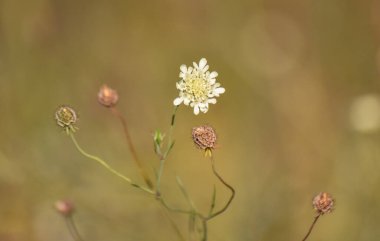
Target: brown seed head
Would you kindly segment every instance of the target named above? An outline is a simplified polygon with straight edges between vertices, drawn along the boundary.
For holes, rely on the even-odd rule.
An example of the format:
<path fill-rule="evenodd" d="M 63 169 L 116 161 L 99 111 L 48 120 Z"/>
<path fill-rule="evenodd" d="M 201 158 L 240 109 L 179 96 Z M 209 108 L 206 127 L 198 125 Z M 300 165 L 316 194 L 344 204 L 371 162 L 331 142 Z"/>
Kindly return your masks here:
<path fill-rule="evenodd" d="M 74 206 L 72 202 L 64 200 L 60 200 L 55 203 L 55 207 L 58 212 L 65 216 L 70 216 L 74 211 Z"/>
<path fill-rule="evenodd" d="M 321 192 L 316 196 L 314 197 L 313 202 L 314 209 L 317 210 L 318 213 L 323 215 L 324 214 L 329 213 L 333 210 L 334 204 L 334 200 L 330 194 L 325 192 Z"/>
<path fill-rule="evenodd" d="M 210 150 L 215 148 L 215 146 L 217 138 L 216 133 L 212 127 L 211 126 L 203 125 L 205 126 L 194 127 L 192 130 L 192 138 L 197 147 L 204 150 Z"/>
<path fill-rule="evenodd" d="M 57 124 L 65 129 L 70 130 L 75 130 L 74 125 L 76 123 L 77 119 L 77 115 L 75 111 L 71 108 L 67 106 L 60 106 L 55 113 L 55 118 L 57 122 Z"/>
<path fill-rule="evenodd" d="M 104 106 L 107 107 L 112 107 L 116 105 L 118 101 L 118 96 L 117 91 L 111 88 L 106 85 L 103 85 L 100 89 L 98 93 L 98 102 Z"/>

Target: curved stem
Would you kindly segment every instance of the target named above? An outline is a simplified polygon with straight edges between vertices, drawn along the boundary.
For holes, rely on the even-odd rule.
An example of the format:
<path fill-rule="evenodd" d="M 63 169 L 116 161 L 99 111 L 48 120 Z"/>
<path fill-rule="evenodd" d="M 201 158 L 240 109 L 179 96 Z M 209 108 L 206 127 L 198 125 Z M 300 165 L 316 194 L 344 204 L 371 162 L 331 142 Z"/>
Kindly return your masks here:
<path fill-rule="evenodd" d="M 65 216 L 65 221 L 68 229 L 71 235 L 75 241 L 83 241 L 83 240 L 80 235 L 73 220 L 72 215 L 68 215 L 70 216 Z"/>
<path fill-rule="evenodd" d="M 96 161 L 105 168 L 109 171 L 116 176 L 117 176 L 127 182 L 131 185 L 140 189 L 150 194 L 155 194 L 155 192 L 147 188 L 141 186 L 135 183 L 129 178 L 120 173 L 114 169 L 106 162 L 100 158 L 96 156 L 89 154 L 82 149 L 79 145 L 75 138 L 74 134 L 71 132 L 70 131 L 70 136 L 72 140 L 79 152 L 83 155 L 88 158 Z"/>
<path fill-rule="evenodd" d="M 301 240 L 304 241 L 308 238 L 314 227 L 314 226 L 321 215 L 322 214 L 318 214 L 315 218 L 308 231 L 304 238 Z"/>
<path fill-rule="evenodd" d="M 129 150 L 139 169 L 140 173 L 148 187 L 152 189 L 153 188 L 153 184 L 145 170 L 143 164 L 139 158 L 137 154 L 137 152 L 133 144 L 132 139 L 129 133 L 128 128 L 127 122 L 126 120 L 116 107 L 111 107 L 111 110 L 114 115 L 118 117 L 122 124 L 124 131 L 125 136 L 128 144 Z"/>
<path fill-rule="evenodd" d="M 215 162 L 213 157 L 211 154 L 210 160 L 211 158 L 212 165 L 212 169 L 214 174 L 223 184 L 224 185 L 231 191 L 231 195 L 228 201 L 224 207 L 220 210 L 210 215 L 205 219 L 208 220 L 209 220 L 219 215 L 225 211 L 229 206 L 234 198 L 235 194 L 235 192 L 234 188 L 225 181 L 218 173 L 215 168 Z"/>

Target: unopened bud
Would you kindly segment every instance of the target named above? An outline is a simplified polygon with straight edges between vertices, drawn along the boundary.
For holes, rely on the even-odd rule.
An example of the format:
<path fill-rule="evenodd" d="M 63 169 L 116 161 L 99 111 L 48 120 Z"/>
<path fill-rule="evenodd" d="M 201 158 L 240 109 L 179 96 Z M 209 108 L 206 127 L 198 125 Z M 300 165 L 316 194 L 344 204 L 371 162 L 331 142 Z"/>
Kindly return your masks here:
<path fill-rule="evenodd" d="M 118 96 L 117 91 L 111 88 L 106 85 L 103 85 L 100 89 L 98 93 L 98 102 L 104 106 L 107 107 L 112 107 L 116 105 L 118 101 Z"/>
<path fill-rule="evenodd" d="M 58 212 L 65 216 L 70 216 L 74 211 L 74 206 L 72 202 L 64 200 L 60 200 L 55 203 L 55 207 Z"/>

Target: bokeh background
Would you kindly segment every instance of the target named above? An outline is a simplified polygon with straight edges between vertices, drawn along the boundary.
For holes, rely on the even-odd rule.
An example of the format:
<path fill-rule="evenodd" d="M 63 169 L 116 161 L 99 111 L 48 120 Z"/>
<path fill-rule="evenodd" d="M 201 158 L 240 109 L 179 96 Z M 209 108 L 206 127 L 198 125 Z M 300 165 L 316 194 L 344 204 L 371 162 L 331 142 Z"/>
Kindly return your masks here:
<path fill-rule="evenodd" d="M 264 0 L 221 1 L 213 0 L 114 1 L 0 0 L 0 241 L 72 241 L 62 217 L 53 209 L 55 200 L 70 199 L 76 206 L 75 220 L 84 240 L 168 241 L 178 239 L 170 224 L 155 201 L 144 193 L 125 184 L 94 162 L 80 155 L 70 140 L 54 122 L 54 112 L 59 105 L 67 104 L 78 110 L 79 116 L 77 139 L 88 152 L 101 156 L 121 172 L 142 183 L 134 163 L 127 149 L 120 123 L 109 110 L 97 104 L 96 95 L 101 84 L 105 83 L 118 90 L 120 97 L 118 108 L 126 117 L 138 152 L 149 168 L 157 167 L 158 161 L 153 152 L 152 133 L 157 128 L 167 133 L 173 108 L 172 103 L 177 94 L 174 83 L 178 80 L 179 66 L 206 57 L 211 69 L 219 73 L 218 80 L 227 90 L 210 109 L 208 113 L 194 116 L 191 109 L 183 106 L 179 109 L 174 137 L 176 144 L 166 166 L 163 182 L 163 192 L 171 204 L 182 207 L 187 205 L 175 181 L 175 176 L 180 175 L 199 210 L 207 211 L 214 183 L 217 188 L 217 205 L 221 206 L 229 195 L 212 174 L 209 161 L 194 146 L 190 137 L 191 127 L 210 123 L 218 132 L 218 147 L 214 153 L 219 171 L 237 189 L 237 195 L 229 211 L 209 223 L 209 240 L 221 241 L 234 240 L 248 241 L 301 240 L 316 214 L 311 205 L 312 197 L 322 191 L 330 192 L 336 198 L 336 211 L 320 219 L 309 240 L 377 240 L 380 235 L 378 225 L 380 218 L 380 148 L 380 99 L 379 90 L 380 52 L 380 2 L 370 0 L 358 1 L 352 0 L 286 1 Z M 187 235 L 187 216 L 173 215 L 182 232 Z"/>

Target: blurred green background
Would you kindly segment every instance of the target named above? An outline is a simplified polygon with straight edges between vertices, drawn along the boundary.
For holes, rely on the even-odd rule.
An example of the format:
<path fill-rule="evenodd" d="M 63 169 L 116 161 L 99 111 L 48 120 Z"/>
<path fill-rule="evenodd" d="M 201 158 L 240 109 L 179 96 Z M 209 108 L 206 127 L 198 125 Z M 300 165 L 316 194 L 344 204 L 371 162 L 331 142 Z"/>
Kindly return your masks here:
<path fill-rule="evenodd" d="M 54 112 L 59 105 L 68 104 L 79 112 L 77 139 L 87 151 L 102 157 L 121 172 L 142 183 L 134 163 L 127 149 L 120 123 L 108 110 L 97 103 L 96 95 L 101 84 L 105 83 L 118 90 L 120 97 L 118 108 L 126 117 L 139 154 L 149 167 L 157 167 L 158 161 L 153 152 L 152 133 L 157 128 L 167 132 L 173 107 L 172 102 L 178 93 L 175 87 L 181 63 L 189 65 L 203 57 L 207 58 L 211 69 L 219 73 L 218 81 L 227 89 L 207 114 L 193 115 L 191 108 L 182 106 L 178 111 L 175 133 L 176 145 L 167 163 L 163 181 L 163 192 L 172 205 L 186 207 L 186 203 L 175 182 L 175 174 L 180 176 L 200 210 L 206 211 L 210 201 L 213 185 L 217 184 L 219 208 L 228 197 L 228 193 L 213 176 L 209 162 L 191 141 L 190 134 L 192 126 L 211 124 L 218 132 L 218 148 L 214 152 L 219 172 L 236 188 L 237 195 L 232 205 L 225 214 L 211 221 L 209 227 L 210 240 L 220 241 L 235 240 L 249 241 L 302 240 L 315 214 L 311 204 L 312 197 L 321 191 L 330 192 L 336 199 L 336 211 L 320 218 L 309 240 L 377 240 L 380 235 L 378 225 L 380 218 L 380 149 L 380 112 L 379 89 L 380 54 L 380 2 L 347 0 L 289 1 L 260 0 L 224 1 L 210 0 L 116 1 L 0 0 L 0 241 L 72 241 L 62 218 L 52 207 L 57 199 L 71 199 L 76 205 L 75 221 L 85 240 L 111 240 L 156 241 L 179 240 L 156 202 L 144 193 L 125 184 L 94 162 L 80 155 L 70 140 L 54 123 Z M 185 235 L 187 228 L 187 216 L 172 215 Z"/>

